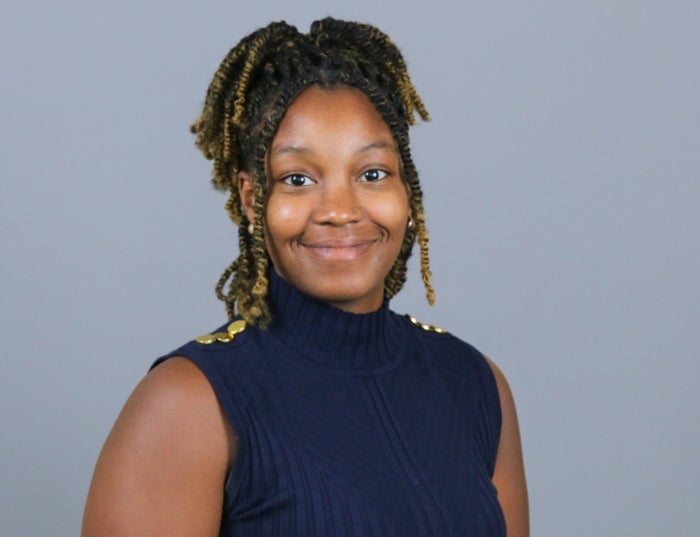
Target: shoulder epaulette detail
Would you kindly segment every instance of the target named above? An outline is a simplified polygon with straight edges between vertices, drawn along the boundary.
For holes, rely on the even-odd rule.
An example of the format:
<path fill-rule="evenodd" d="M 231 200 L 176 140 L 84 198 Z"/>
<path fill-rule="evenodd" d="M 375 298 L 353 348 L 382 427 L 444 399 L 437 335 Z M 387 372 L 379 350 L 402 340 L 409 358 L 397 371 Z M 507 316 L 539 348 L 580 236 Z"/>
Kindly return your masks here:
<path fill-rule="evenodd" d="M 440 334 L 447 333 L 443 330 L 435 326 L 431 325 L 424 324 L 420 322 L 415 318 L 409 314 L 406 314 L 406 317 L 416 326 L 421 328 L 426 331 L 430 332 L 434 332 Z"/>
<path fill-rule="evenodd" d="M 227 343 L 233 340 L 237 334 L 243 332 L 246 328 L 246 322 L 243 320 L 236 320 L 229 324 L 226 332 L 218 332 L 211 334 L 206 334 L 199 336 L 195 339 L 196 342 L 204 345 L 208 345 L 216 342 Z"/>

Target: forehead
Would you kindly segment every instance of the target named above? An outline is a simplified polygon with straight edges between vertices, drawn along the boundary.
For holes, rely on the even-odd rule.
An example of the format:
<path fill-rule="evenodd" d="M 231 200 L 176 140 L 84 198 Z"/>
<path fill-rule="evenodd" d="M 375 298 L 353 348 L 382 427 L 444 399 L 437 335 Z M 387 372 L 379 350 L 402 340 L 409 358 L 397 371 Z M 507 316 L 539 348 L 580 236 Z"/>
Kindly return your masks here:
<path fill-rule="evenodd" d="M 303 143 L 322 142 L 330 136 L 336 142 L 349 141 L 362 138 L 370 142 L 382 141 L 392 146 L 394 145 L 391 131 L 368 97 L 360 90 L 346 86 L 330 89 L 325 89 L 318 86 L 311 86 L 302 92 L 289 107 L 282 119 L 272 143 L 272 150 L 274 154 L 276 146 Z"/>

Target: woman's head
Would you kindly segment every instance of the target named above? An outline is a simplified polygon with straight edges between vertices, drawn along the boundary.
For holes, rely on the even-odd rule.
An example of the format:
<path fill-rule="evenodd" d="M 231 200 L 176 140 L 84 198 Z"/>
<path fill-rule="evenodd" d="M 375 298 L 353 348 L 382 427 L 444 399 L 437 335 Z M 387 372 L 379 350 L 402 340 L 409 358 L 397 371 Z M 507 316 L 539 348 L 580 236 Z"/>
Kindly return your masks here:
<path fill-rule="evenodd" d="M 218 188 L 231 191 L 226 209 L 239 228 L 239 257 L 225 272 L 217 286 L 217 295 L 226 302 L 229 315 L 233 317 L 235 309 L 249 322 L 265 324 L 271 319 L 267 301 L 269 258 L 265 235 L 265 213 L 270 191 L 270 149 L 286 112 L 299 96 L 311 87 L 324 91 L 352 88 L 362 93 L 381 119 L 391 135 L 408 201 L 407 210 L 416 224 L 405 229 L 396 259 L 392 262 L 384 281 L 386 296 L 393 296 L 405 282 L 406 264 L 414 242 L 418 240 L 421 250 L 421 269 L 429 300 L 433 302 L 427 251 L 427 235 L 422 205 L 422 195 L 416 171 L 411 158 L 408 140 L 408 126 L 413 123 L 415 111 L 427 120 L 427 113 L 410 81 L 399 51 L 386 35 L 370 25 L 326 19 L 313 23 L 309 34 L 303 34 L 284 22 L 274 23 L 251 34 L 234 47 L 223 61 L 210 85 L 202 113 L 191 129 L 197 134 L 197 144 L 206 157 L 214 160 L 213 184 Z M 251 187 L 251 203 L 246 213 L 238 187 L 241 174 L 247 178 Z M 224 289 L 230 278 L 229 290 Z"/>

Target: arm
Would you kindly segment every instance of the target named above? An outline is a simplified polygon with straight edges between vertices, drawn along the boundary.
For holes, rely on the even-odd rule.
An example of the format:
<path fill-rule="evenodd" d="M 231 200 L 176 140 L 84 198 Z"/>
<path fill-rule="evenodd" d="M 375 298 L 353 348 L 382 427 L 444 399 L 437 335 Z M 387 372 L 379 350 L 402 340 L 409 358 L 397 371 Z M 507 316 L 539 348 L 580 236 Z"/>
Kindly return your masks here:
<path fill-rule="evenodd" d="M 201 536 L 218 536 L 221 519 L 224 482 L 235 452 L 233 433 L 210 385 L 199 369 L 186 358 L 172 358 L 152 370 L 136 388 L 124 407 L 111 432 L 98 459 L 88 496 L 83 520 L 82 537 Z"/>
<path fill-rule="evenodd" d="M 514 400 L 510 388 L 504 375 L 494 363 L 487 359 L 494 373 L 498 388 L 502 414 L 501 436 L 497 454 L 493 482 L 498 492 L 499 500 L 505 516 L 508 537 L 529 537 L 529 508 L 519 428 Z"/>

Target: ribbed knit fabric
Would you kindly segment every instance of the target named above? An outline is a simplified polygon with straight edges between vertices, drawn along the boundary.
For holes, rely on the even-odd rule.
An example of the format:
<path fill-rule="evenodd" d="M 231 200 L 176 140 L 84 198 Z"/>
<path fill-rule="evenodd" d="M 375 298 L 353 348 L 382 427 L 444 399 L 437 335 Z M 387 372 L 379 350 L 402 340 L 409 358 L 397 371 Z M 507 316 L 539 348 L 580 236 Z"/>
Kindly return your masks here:
<path fill-rule="evenodd" d="M 388 537 L 505 536 L 505 524 L 492 479 L 500 432 L 501 416 L 497 389 L 491 369 L 479 351 L 452 336 L 424 330 L 384 306 L 377 312 L 360 315 L 344 312 L 304 295 L 274 274 L 270 289 L 276 319 L 267 331 L 250 326 L 231 342 L 206 345 L 191 342 L 155 362 L 177 355 L 189 358 L 205 373 L 229 418 L 236 435 L 237 458 L 225 485 L 225 501 L 220 535 L 242 537 Z"/>

